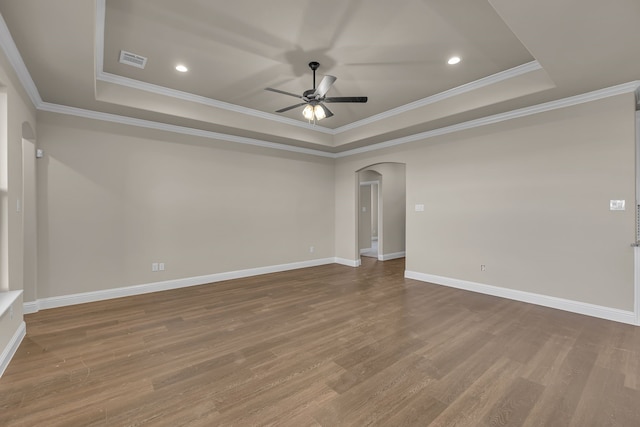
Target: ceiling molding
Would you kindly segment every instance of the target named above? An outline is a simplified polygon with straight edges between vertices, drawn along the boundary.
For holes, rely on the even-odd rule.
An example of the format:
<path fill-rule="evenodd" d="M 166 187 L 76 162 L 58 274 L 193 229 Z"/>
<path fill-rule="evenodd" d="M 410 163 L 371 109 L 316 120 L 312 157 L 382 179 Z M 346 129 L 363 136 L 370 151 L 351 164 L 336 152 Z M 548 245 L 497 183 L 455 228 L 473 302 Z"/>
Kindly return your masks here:
<path fill-rule="evenodd" d="M 13 68 L 24 89 L 35 107 L 37 107 L 42 103 L 42 99 L 32 78 L 17 48 L 3 17 L 0 14 L 0 44 L 9 62 Z"/>
<path fill-rule="evenodd" d="M 119 85 L 177 99 L 183 100 L 221 109 L 254 117 L 266 119 L 271 121 L 299 127 L 306 129 L 333 135 L 335 132 L 331 129 L 317 125 L 313 125 L 297 120 L 233 104 L 198 95 L 140 81 L 102 71 L 95 77 L 101 81 Z"/>
<path fill-rule="evenodd" d="M 140 119 L 113 114 L 43 102 L 38 108 L 39 110 L 56 113 L 115 123 L 169 132 L 200 137 L 222 141 L 242 144 L 312 155 L 331 158 L 335 157 L 334 153 L 276 143 L 260 140 L 215 132 Z"/>
<path fill-rule="evenodd" d="M 261 118 L 318 132 L 334 135 L 334 130 L 316 124 L 312 125 L 305 122 L 241 106 L 194 94 L 140 81 L 109 73 L 104 71 L 104 42 L 106 19 L 106 0 L 96 0 L 95 64 L 96 72 L 95 78 L 98 80 L 161 95 L 205 105 L 255 117 Z"/>
<path fill-rule="evenodd" d="M 388 141 L 368 146 L 336 153 L 332 153 L 316 150 L 225 134 L 129 117 L 43 102 L 38 108 L 39 110 L 87 118 L 134 126 L 230 142 L 319 156 L 329 158 L 340 158 L 383 149 L 430 138 L 514 119 L 576 105 L 626 93 L 634 92 L 640 88 L 640 80 L 623 84 L 571 97 L 465 122 Z"/>
<path fill-rule="evenodd" d="M 335 134 L 341 133 L 391 117 L 438 102 L 475 90 L 513 78 L 521 75 L 542 69 L 542 66 L 536 61 L 532 61 L 501 72 L 499 72 L 491 75 L 436 94 L 369 117 L 340 127 L 335 129 Z"/>
<path fill-rule="evenodd" d="M 516 110 L 412 135 L 360 148 L 334 153 L 259 140 L 129 117 L 49 103 L 43 101 L 17 48 L 2 16 L 0 14 L 0 45 L 19 80 L 35 107 L 39 110 L 134 126 L 242 144 L 331 158 L 341 158 L 382 149 L 446 134 L 474 128 L 526 116 L 589 102 L 608 97 L 640 90 L 640 81 L 635 81 L 591 92 Z M 344 132 L 347 126 L 362 126 L 362 122 L 368 120 L 380 120 L 381 115 L 393 115 L 429 104 L 475 89 L 542 68 L 537 60 L 464 85 L 351 124 L 334 130 L 323 128 L 325 132 L 331 133 Z M 105 0 L 96 0 L 97 7 L 96 16 L 96 42 L 104 36 L 104 24 Z M 100 74 L 105 82 L 113 76 L 119 81 L 123 77 L 107 74 L 96 68 L 96 77 Z M 305 123 L 287 118 L 300 126 L 306 127 Z M 96 46 L 96 53 L 103 51 L 103 39 L 100 47 Z M 102 59 L 96 61 L 96 67 L 102 66 Z M 268 116 L 275 116 L 269 113 L 257 112 Z M 309 130 L 319 130 L 317 125 Z M 163 88 L 169 92 L 174 90 Z M 233 106 L 240 109 L 245 107 Z"/>
<path fill-rule="evenodd" d="M 355 149 L 344 151 L 336 154 L 334 157 L 339 158 L 396 146 L 420 140 L 488 125 L 549 111 L 576 105 L 626 93 L 634 92 L 640 88 L 640 80 L 631 82 L 587 93 L 515 110 L 457 124 L 412 135 L 392 140 Z"/>
<path fill-rule="evenodd" d="M 327 128 L 316 124 L 311 125 L 302 121 L 272 114 L 222 101 L 132 79 L 105 72 L 103 66 L 106 8 L 106 0 L 96 0 L 96 27 L 95 42 L 96 79 L 103 81 L 174 98 L 193 102 L 234 112 L 248 115 L 327 134 L 336 135 L 419 108 L 519 76 L 542 69 L 538 61 L 533 61 L 485 77 L 392 109 L 334 129 Z"/>

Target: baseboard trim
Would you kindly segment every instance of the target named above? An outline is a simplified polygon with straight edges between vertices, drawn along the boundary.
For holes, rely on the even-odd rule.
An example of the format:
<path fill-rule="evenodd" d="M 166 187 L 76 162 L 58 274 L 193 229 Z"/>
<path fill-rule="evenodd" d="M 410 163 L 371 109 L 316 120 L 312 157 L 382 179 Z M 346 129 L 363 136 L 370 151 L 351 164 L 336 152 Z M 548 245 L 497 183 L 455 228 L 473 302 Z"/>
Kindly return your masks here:
<path fill-rule="evenodd" d="M 338 262 L 336 258 L 320 259 L 248 269 L 180 279 L 117 288 L 38 299 L 37 301 L 24 303 L 23 308 L 25 314 L 34 313 L 41 310 L 112 299 L 193 286 L 272 273 L 329 264 Z"/>
<path fill-rule="evenodd" d="M 6 347 L 0 355 L 0 376 L 1 378 L 5 371 L 20 345 L 22 341 L 26 335 L 26 324 L 23 320 Z"/>
<path fill-rule="evenodd" d="M 576 301 L 522 291 L 498 287 L 474 282 L 428 274 L 405 270 L 405 278 L 417 280 L 450 287 L 509 299 L 571 312 L 633 325 L 640 325 L 634 312 L 607 307 Z"/>
<path fill-rule="evenodd" d="M 38 301 L 33 301 L 31 302 L 24 302 L 23 305 L 23 314 L 30 314 L 35 313 L 39 311 L 39 306 Z"/>
<path fill-rule="evenodd" d="M 337 257 L 333 259 L 335 263 L 347 266 L 354 267 L 359 267 L 361 264 L 361 259 L 353 260 Z"/>
<path fill-rule="evenodd" d="M 402 252 L 391 253 L 387 254 L 381 254 L 378 256 L 378 260 L 383 261 L 395 259 L 399 258 L 403 258 L 406 256 L 406 252 L 402 250 Z"/>
<path fill-rule="evenodd" d="M 370 251 L 373 249 L 370 247 L 368 248 L 364 248 L 360 249 L 360 254 L 362 254 Z"/>

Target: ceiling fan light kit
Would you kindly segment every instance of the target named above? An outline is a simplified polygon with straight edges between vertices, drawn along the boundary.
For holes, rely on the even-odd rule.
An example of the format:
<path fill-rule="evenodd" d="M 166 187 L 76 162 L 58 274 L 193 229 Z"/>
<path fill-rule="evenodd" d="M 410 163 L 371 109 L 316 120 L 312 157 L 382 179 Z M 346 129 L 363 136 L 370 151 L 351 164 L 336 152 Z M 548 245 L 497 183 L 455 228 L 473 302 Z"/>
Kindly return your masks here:
<path fill-rule="evenodd" d="M 326 97 L 327 93 L 337 79 L 335 76 L 325 75 L 316 89 L 316 71 L 320 65 L 317 61 L 313 61 L 308 64 L 313 73 L 313 89 L 306 90 L 301 96 L 288 92 L 273 88 L 266 88 L 266 90 L 291 96 L 301 99 L 303 102 L 275 111 L 279 114 L 304 105 L 305 107 L 302 112 L 303 117 L 310 121 L 318 121 L 335 115 L 323 103 L 366 103 L 369 97 Z"/>

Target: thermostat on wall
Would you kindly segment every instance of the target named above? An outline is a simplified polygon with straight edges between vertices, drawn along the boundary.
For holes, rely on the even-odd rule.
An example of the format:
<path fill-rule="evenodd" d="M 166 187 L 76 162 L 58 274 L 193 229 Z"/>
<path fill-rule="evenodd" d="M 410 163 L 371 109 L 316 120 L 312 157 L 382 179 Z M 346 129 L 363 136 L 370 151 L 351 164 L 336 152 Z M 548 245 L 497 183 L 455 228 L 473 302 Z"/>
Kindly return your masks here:
<path fill-rule="evenodd" d="M 610 200 L 610 210 L 613 211 L 624 211 L 625 209 L 625 200 Z"/>

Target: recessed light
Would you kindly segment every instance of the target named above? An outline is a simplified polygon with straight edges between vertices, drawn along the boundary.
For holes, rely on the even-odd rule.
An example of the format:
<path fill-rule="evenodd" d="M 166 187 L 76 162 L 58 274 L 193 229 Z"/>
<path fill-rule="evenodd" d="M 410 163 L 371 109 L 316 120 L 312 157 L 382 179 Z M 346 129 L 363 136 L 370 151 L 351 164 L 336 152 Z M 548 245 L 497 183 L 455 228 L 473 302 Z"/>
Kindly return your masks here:
<path fill-rule="evenodd" d="M 449 58 L 448 63 L 449 65 L 453 65 L 458 64 L 461 60 L 461 58 L 456 56 L 452 56 L 454 57 Z"/>
<path fill-rule="evenodd" d="M 175 69 L 180 72 L 187 72 L 188 70 L 189 69 L 185 66 L 181 64 L 180 64 L 176 66 Z"/>

